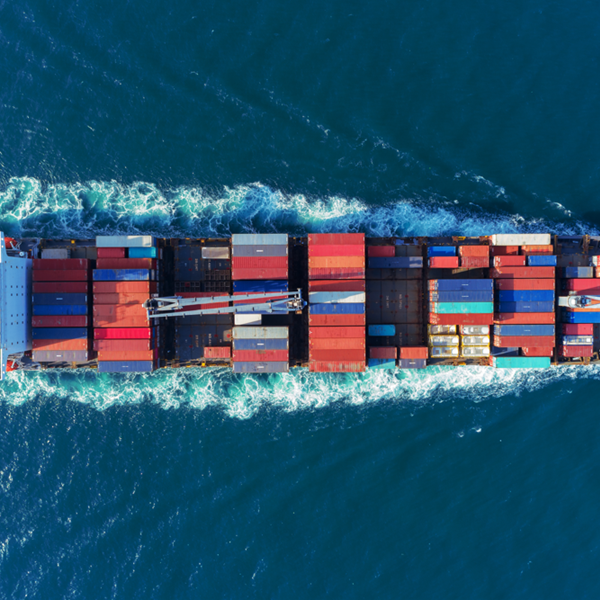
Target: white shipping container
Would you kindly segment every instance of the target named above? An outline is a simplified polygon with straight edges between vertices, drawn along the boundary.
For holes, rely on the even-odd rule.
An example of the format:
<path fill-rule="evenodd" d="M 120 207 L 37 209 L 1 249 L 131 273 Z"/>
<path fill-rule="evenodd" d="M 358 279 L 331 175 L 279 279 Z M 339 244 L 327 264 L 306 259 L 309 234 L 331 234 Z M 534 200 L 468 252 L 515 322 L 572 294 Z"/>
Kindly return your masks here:
<path fill-rule="evenodd" d="M 47 248 L 49 249 L 42 249 L 41 258 L 44 259 L 69 259 L 71 255 L 70 249 L 66 248 L 57 248 L 53 249 Z"/>
<path fill-rule="evenodd" d="M 593 266 L 599 266 L 600 264 L 600 257 L 597 255 L 595 255 L 591 257 L 590 261 L 590 265 Z"/>
<path fill-rule="evenodd" d="M 230 259 L 230 251 L 228 247 L 202 247 L 202 259 Z"/>
<path fill-rule="evenodd" d="M 428 325 L 428 333 L 431 335 L 456 334 L 457 332 L 457 325 Z"/>
<path fill-rule="evenodd" d="M 459 351 L 458 347 L 453 347 L 435 346 L 430 348 L 430 358 L 457 358 L 459 355 Z"/>
<path fill-rule="evenodd" d="M 496 234 L 491 236 L 492 245 L 499 246 L 511 246 L 534 245 L 551 245 L 551 234 Z"/>
<path fill-rule="evenodd" d="M 129 248 L 152 247 L 156 244 L 153 236 L 133 235 L 135 236 L 96 236 L 96 247 L 101 248 Z"/>
<path fill-rule="evenodd" d="M 366 292 L 353 292 L 349 291 L 335 292 L 326 292 L 309 292 L 309 303 L 323 303 L 327 304 L 332 303 L 366 303 Z"/>
<path fill-rule="evenodd" d="M 461 334 L 466 335 L 490 335 L 490 327 L 487 325 L 461 325 L 460 330 Z"/>
<path fill-rule="evenodd" d="M 490 357 L 490 350 L 489 346 L 469 346 L 467 347 L 463 347 L 461 352 L 461 356 L 465 358 L 469 358 Z"/>
<path fill-rule="evenodd" d="M 232 245 L 288 245 L 288 234 L 233 234 L 232 239 Z"/>
<path fill-rule="evenodd" d="M 258 325 L 262 324 L 262 316 L 253 314 L 234 314 L 234 325 Z"/>
<path fill-rule="evenodd" d="M 459 346 L 459 337 L 451 335 L 429 335 L 429 344 L 432 346 Z"/>
<path fill-rule="evenodd" d="M 564 335 L 562 338 L 563 345 L 573 345 L 577 346 L 582 345 L 593 345 L 593 336 Z"/>
<path fill-rule="evenodd" d="M 289 339 L 289 327 L 233 327 L 233 339 Z"/>
<path fill-rule="evenodd" d="M 462 336 L 462 346 L 489 346 L 490 342 L 490 337 L 482 335 L 474 335 L 470 336 Z"/>

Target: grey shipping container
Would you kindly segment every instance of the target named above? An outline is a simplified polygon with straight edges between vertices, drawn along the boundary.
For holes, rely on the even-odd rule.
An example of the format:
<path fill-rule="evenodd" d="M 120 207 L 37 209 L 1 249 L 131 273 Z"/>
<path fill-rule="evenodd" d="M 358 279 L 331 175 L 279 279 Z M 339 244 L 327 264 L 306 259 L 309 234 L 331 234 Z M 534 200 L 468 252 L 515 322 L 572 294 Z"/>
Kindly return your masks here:
<path fill-rule="evenodd" d="M 399 368 L 410 369 L 419 369 L 427 367 L 427 359 L 400 359 L 399 364 Z"/>
<path fill-rule="evenodd" d="M 77 293 L 68 293 L 64 294 L 58 293 L 36 293 L 32 295 L 32 304 L 49 305 L 83 305 L 87 304 L 88 300 L 87 294 Z"/>
<path fill-rule="evenodd" d="M 98 363 L 98 371 L 101 372 L 124 373 L 131 373 L 150 372 L 154 370 L 154 363 L 151 361 L 103 361 Z"/>
<path fill-rule="evenodd" d="M 233 362 L 233 373 L 275 373 L 288 372 L 289 368 L 289 364 L 286 362 L 278 362 L 275 361 L 271 362 Z"/>
<path fill-rule="evenodd" d="M 73 351 L 55 351 L 33 350 L 32 355 L 33 362 L 87 362 L 89 359 L 89 354 L 87 350 Z"/>
<path fill-rule="evenodd" d="M 41 257 L 43 259 L 66 259 L 71 258 L 70 249 L 66 248 L 47 248 L 42 250 Z"/>
<path fill-rule="evenodd" d="M 564 267 L 563 270 L 563 277 L 568 278 L 594 278 L 594 267 Z"/>
<path fill-rule="evenodd" d="M 252 339 L 263 338 L 286 339 L 289 337 L 289 331 L 288 327 L 249 327 L 234 327 L 233 332 L 233 339 Z"/>
<path fill-rule="evenodd" d="M 232 256 L 237 257 L 280 257 L 288 255 L 288 244 L 284 245 L 240 245 L 232 247 Z"/>
<path fill-rule="evenodd" d="M 230 260 L 230 251 L 229 247 L 225 246 L 223 247 L 202 247 L 201 251 L 201 255 L 203 259 L 221 259 Z"/>
<path fill-rule="evenodd" d="M 241 245 L 270 245 L 279 246 L 288 244 L 288 234 L 233 234 L 231 241 L 232 245 L 238 246 Z"/>
<path fill-rule="evenodd" d="M 133 235 L 129 236 L 119 235 L 121 236 L 96 236 L 96 247 L 101 248 L 117 248 L 146 247 L 150 247 L 155 245 L 154 237 L 150 236 Z"/>

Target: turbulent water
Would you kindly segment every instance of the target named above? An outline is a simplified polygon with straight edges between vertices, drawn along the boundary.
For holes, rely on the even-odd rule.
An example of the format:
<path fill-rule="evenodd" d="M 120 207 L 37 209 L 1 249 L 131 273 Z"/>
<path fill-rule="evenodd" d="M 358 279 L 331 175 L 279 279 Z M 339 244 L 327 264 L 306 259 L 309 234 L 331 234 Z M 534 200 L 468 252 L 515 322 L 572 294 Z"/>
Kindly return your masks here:
<path fill-rule="evenodd" d="M 307 2 L 296 6 L 273 2 L 52 2 L 0 2 L 0 229 L 9 235 L 66 238 L 116 233 L 148 233 L 168 237 L 226 236 L 238 232 L 289 232 L 363 231 L 368 235 L 479 235 L 503 232 L 599 233 L 599 85 L 597 79 L 600 10 L 594 3 L 564 4 L 540 0 L 512 3 Z M 597 598 L 600 537 L 597 532 L 600 370 L 596 367 L 521 371 L 429 368 L 422 372 L 312 375 L 303 370 L 268 376 L 236 376 L 226 370 L 163 370 L 151 375 L 114 375 L 79 372 L 13 373 L 0 386 L 0 598 L 544 598 Z"/>

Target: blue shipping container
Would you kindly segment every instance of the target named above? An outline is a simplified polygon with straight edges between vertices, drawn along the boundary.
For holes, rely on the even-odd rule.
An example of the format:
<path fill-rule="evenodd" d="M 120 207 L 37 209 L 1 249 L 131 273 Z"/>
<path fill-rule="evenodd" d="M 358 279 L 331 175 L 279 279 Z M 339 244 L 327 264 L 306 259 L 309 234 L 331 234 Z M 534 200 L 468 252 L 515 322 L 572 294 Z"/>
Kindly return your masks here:
<path fill-rule="evenodd" d="M 527 257 L 527 262 L 528 266 L 546 266 L 557 267 L 557 257 L 554 255 L 531 255 Z"/>
<path fill-rule="evenodd" d="M 368 259 L 368 268 L 386 268 L 390 269 L 413 268 L 423 268 L 423 257 L 372 257 Z"/>
<path fill-rule="evenodd" d="M 100 361 L 98 364 L 98 372 L 123 373 L 133 373 L 152 372 L 154 369 L 154 365 L 153 361 Z"/>
<path fill-rule="evenodd" d="M 452 280 L 448 279 L 441 279 L 433 281 L 436 291 L 493 291 L 494 283 L 494 279 L 456 279 Z"/>
<path fill-rule="evenodd" d="M 405 369 L 421 369 L 427 367 L 427 359 L 400 359 L 399 364 L 400 368 Z"/>
<path fill-rule="evenodd" d="M 430 291 L 430 301 L 437 302 L 493 302 L 494 298 L 493 290 L 488 291 Z"/>
<path fill-rule="evenodd" d="M 456 246 L 428 246 L 428 257 L 437 257 L 456 256 L 457 248 Z"/>
<path fill-rule="evenodd" d="M 395 325 L 380 324 L 382 325 L 368 325 L 368 336 L 394 336 L 396 332 Z"/>
<path fill-rule="evenodd" d="M 600 312 L 570 312 L 564 311 L 562 321 L 565 323 L 572 323 L 576 324 L 587 323 L 600 323 Z"/>
<path fill-rule="evenodd" d="M 325 315 L 334 314 L 365 314 L 365 304 L 361 303 L 324 303 L 322 304 L 311 304 L 309 307 L 310 314 L 316 315 L 321 314 Z"/>
<path fill-rule="evenodd" d="M 97 269 L 93 271 L 93 281 L 149 281 L 155 279 L 155 273 L 153 270 L 141 269 Z"/>
<path fill-rule="evenodd" d="M 37 340 L 61 340 L 88 339 L 88 329 L 84 327 L 78 328 L 32 328 L 32 339 Z"/>
<path fill-rule="evenodd" d="M 237 339 L 233 341 L 233 350 L 289 350 L 289 343 L 288 339 L 270 339 L 266 338 L 264 339 Z"/>
<path fill-rule="evenodd" d="M 563 270 L 563 277 L 568 278 L 594 278 L 594 267 L 564 267 Z"/>
<path fill-rule="evenodd" d="M 283 292 L 288 291 L 288 282 L 279 280 L 239 280 L 233 282 L 233 292 L 244 292 L 248 293 L 253 292 Z"/>
<path fill-rule="evenodd" d="M 497 356 L 505 356 L 510 357 L 515 356 L 519 356 L 519 347 L 513 348 L 507 348 L 492 346 L 491 349 L 491 353 L 490 353 L 492 357 Z"/>
<path fill-rule="evenodd" d="M 385 369 L 396 369 L 396 361 L 393 359 L 385 359 L 370 358 L 368 361 L 368 368 Z"/>
<path fill-rule="evenodd" d="M 88 309 L 87 305 L 32 305 L 33 316 L 84 316 L 88 314 Z"/>
<path fill-rule="evenodd" d="M 494 335 L 503 336 L 555 336 L 555 326 L 550 324 L 536 325 L 522 324 L 524 325 L 494 325 Z"/>
<path fill-rule="evenodd" d="M 32 304 L 49 305 L 83 305 L 88 303 L 88 295 L 84 293 L 70 293 L 66 294 L 54 293 L 36 293 L 32 295 Z"/>
<path fill-rule="evenodd" d="M 148 247 L 146 248 L 128 248 L 128 258 L 158 258 L 158 249 L 155 247 Z"/>
<path fill-rule="evenodd" d="M 498 298 L 499 302 L 553 302 L 555 298 L 555 292 L 552 290 L 533 290 L 529 291 L 519 290 L 498 290 Z"/>
<path fill-rule="evenodd" d="M 500 302 L 498 306 L 498 313 L 525 313 L 529 312 L 538 313 L 548 312 L 549 313 L 554 312 L 554 302 Z"/>

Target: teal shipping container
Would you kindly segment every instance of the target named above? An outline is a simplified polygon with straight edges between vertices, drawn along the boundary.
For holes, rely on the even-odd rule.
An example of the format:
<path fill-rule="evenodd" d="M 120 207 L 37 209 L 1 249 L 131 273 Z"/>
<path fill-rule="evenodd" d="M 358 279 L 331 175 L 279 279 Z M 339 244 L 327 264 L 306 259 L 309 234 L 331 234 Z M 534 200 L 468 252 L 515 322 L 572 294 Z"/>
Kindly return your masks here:
<path fill-rule="evenodd" d="M 396 369 L 396 361 L 393 359 L 385 359 L 370 358 L 368 361 L 368 368 L 373 369 Z"/>
<path fill-rule="evenodd" d="M 494 306 L 493 302 L 430 302 L 430 312 L 437 314 L 488 314 L 494 312 Z"/>
<path fill-rule="evenodd" d="M 128 255 L 129 258 L 158 258 L 158 249 L 155 247 L 141 247 L 139 248 L 129 248 Z"/>
<path fill-rule="evenodd" d="M 523 357 L 519 356 L 515 357 L 498 356 L 493 358 L 495 368 L 549 368 L 551 365 L 551 359 L 548 357 Z"/>
<path fill-rule="evenodd" d="M 368 336 L 394 336 L 396 332 L 395 325 L 385 325 L 369 325 L 368 330 Z"/>

